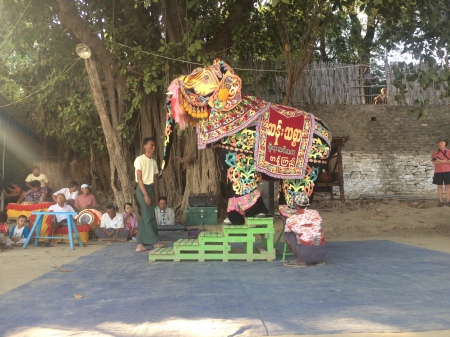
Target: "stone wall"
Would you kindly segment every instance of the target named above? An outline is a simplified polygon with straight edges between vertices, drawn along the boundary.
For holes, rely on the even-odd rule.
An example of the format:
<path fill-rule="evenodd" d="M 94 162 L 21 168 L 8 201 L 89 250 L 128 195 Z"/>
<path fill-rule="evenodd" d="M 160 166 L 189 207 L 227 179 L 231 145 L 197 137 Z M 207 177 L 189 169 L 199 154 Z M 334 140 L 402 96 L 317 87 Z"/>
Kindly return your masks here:
<path fill-rule="evenodd" d="M 406 195 L 428 197 L 436 196 L 436 189 L 432 182 L 434 168 L 431 162 L 431 154 L 437 147 L 437 140 L 441 137 L 450 138 L 450 114 L 447 107 L 443 106 L 430 107 L 428 121 L 420 120 L 409 114 L 411 107 L 401 106 L 375 105 L 321 105 L 304 108 L 323 120 L 329 125 L 333 136 L 348 136 L 349 138 L 343 149 L 344 187 L 346 198 L 354 199 L 364 195 Z"/>

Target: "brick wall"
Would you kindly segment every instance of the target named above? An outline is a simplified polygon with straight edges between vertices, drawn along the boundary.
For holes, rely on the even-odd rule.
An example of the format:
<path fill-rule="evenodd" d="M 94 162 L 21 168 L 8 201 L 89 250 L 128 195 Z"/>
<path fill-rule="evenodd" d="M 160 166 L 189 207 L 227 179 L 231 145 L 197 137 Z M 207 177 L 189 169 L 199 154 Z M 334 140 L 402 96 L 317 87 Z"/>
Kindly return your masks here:
<path fill-rule="evenodd" d="M 344 187 L 346 198 L 359 198 L 362 194 L 379 195 L 410 195 L 427 197 L 436 196 L 436 188 L 432 183 L 434 168 L 431 162 L 431 154 L 437 147 L 437 140 L 441 137 L 450 138 L 450 114 L 447 107 L 443 106 L 431 107 L 428 113 L 430 118 L 424 122 L 409 114 L 411 107 L 379 105 L 321 105 L 309 107 L 305 109 L 325 121 L 334 136 L 350 136 L 343 149 Z"/>

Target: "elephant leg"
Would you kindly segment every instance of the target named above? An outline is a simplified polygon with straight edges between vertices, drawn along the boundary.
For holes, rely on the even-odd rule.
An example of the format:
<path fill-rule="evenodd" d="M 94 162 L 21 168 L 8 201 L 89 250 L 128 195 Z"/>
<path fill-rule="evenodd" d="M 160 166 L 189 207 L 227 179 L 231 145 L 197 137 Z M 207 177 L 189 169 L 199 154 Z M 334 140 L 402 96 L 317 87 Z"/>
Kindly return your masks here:
<path fill-rule="evenodd" d="M 228 213 L 227 211 L 228 220 L 234 225 L 240 225 L 245 224 L 245 219 L 244 215 L 236 211 L 229 211 Z"/>
<path fill-rule="evenodd" d="M 310 204 L 312 201 L 314 190 L 315 182 L 317 178 L 320 171 L 320 167 L 318 166 L 313 167 L 309 165 L 307 167 L 307 173 L 303 179 L 287 179 L 282 181 L 280 194 L 279 197 L 279 205 L 286 205 L 290 208 L 294 208 L 293 199 L 296 194 L 301 191 L 306 193 L 310 199 Z M 286 201 L 283 203 L 281 202 Z"/>
<path fill-rule="evenodd" d="M 257 198 L 255 203 L 247 209 L 245 210 L 243 214 L 235 210 L 232 210 L 227 212 L 228 216 L 228 218 L 233 225 L 240 225 L 245 223 L 245 217 L 254 217 L 262 214 L 266 215 L 270 214 L 270 212 L 265 205 L 261 196 L 257 197 Z"/>
<path fill-rule="evenodd" d="M 261 182 L 261 175 L 255 170 L 253 154 L 254 143 L 256 134 L 254 130 L 249 129 L 245 129 L 235 134 L 221 139 L 215 146 L 216 152 L 226 174 L 227 180 L 227 190 L 228 204 L 227 211 L 229 220 L 234 224 L 245 224 L 245 217 L 250 217 L 262 213 L 267 214 L 269 211 L 264 204 L 261 194 L 257 188 L 260 180 Z"/>
<path fill-rule="evenodd" d="M 266 215 L 270 213 L 263 201 L 263 198 L 260 196 L 257 200 L 255 204 L 245 211 L 245 216 L 248 217 L 252 217 L 263 214 Z"/>

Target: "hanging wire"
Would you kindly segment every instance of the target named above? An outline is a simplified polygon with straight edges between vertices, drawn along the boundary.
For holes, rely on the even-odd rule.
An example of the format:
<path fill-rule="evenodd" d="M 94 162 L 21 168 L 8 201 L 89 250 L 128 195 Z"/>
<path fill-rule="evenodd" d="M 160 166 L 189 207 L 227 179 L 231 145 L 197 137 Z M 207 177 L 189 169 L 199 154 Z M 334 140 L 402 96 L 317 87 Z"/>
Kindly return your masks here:
<path fill-rule="evenodd" d="M 145 54 L 146 54 L 159 58 L 170 60 L 183 63 L 198 65 L 202 65 L 204 64 L 196 63 L 195 63 L 188 61 L 177 59 L 157 54 L 142 50 L 141 52 Z M 133 49 L 132 47 L 116 42 L 111 41 L 109 42 L 120 46 L 121 46 L 125 48 Z"/>
<path fill-rule="evenodd" d="M 205 64 L 193 62 L 187 60 L 177 59 L 146 51 L 141 50 L 142 53 L 150 55 L 154 57 L 159 58 L 165 59 L 173 61 L 193 65 L 202 66 Z M 352 68 L 360 66 L 365 66 L 365 64 L 357 64 L 355 65 L 342 66 L 330 67 L 320 68 L 312 70 L 305 70 L 305 72 L 312 72 L 326 70 Z M 245 68 L 241 68 L 233 67 L 234 70 L 246 71 L 263 72 L 278 72 L 282 73 L 287 71 L 280 68 L 280 70 L 270 69 L 263 69 Z M 128 49 L 132 49 L 134 48 L 117 42 L 111 41 L 109 42 Z"/>

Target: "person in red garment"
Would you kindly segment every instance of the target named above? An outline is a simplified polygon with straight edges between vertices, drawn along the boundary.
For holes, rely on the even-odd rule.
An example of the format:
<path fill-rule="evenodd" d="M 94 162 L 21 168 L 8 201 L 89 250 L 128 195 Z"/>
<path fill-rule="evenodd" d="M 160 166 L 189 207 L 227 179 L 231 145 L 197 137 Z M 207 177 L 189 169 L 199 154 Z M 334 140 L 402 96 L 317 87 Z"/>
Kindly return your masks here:
<path fill-rule="evenodd" d="M 325 242 L 321 225 L 322 219 L 317 210 L 308 210 L 309 202 L 309 198 L 305 192 L 299 192 L 294 198 L 294 205 L 297 212 L 286 219 L 284 239 L 289 248 L 298 258 L 294 261 L 286 261 L 283 266 L 294 267 L 305 267 L 308 265 L 323 265 L 326 252 L 324 248 Z"/>
<path fill-rule="evenodd" d="M 435 166 L 435 171 L 433 179 L 433 184 L 437 185 L 438 194 L 439 198 L 439 202 L 438 207 L 446 205 L 450 206 L 450 150 L 446 148 L 448 142 L 446 139 L 440 138 L 437 143 L 439 148 L 433 152 L 431 159 L 432 162 Z M 445 187 L 446 203 L 443 202 L 443 184 Z"/>

